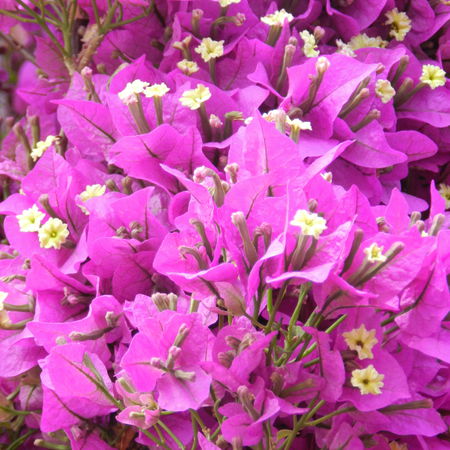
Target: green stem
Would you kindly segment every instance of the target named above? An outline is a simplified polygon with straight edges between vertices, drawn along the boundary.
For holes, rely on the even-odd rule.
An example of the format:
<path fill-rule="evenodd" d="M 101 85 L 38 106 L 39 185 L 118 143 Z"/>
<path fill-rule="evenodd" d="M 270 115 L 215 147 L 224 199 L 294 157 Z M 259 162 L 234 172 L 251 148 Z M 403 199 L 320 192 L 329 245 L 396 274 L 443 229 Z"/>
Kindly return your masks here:
<path fill-rule="evenodd" d="M 6 447 L 5 450 L 15 450 L 21 447 L 21 446 L 28 438 L 34 434 L 37 430 L 33 429 L 31 430 L 28 431 L 28 432 L 21 436 L 13 442 Z"/>
<path fill-rule="evenodd" d="M 162 441 L 159 440 L 147 430 L 141 429 L 139 430 L 147 437 L 152 440 L 155 444 L 164 448 L 170 450 L 168 446 Z"/>
<path fill-rule="evenodd" d="M 269 317 L 269 320 L 265 328 L 265 331 L 267 335 L 271 330 L 272 332 L 272 327 L 275 320 L 275 317 L 279 307 L 280 307 L 282 299 L 283 299 L 287 289 L 290 280 L 285 280 L 277 296 L 277 298 L 275 304 L 272 308 L 272 311 Z"/>
<path fill-rule="evenodd" d="M 180 450 L 185 450 L 185 447 L 181 442 L 174 434 L 162 421 L 158 421 L 157 423 L 173 440 L 176 443 Z"/>
<path fill-rule="evenodd" d="M 301 286 L 298 298 L 297 304 L 289 322 L 288 329 L 287 344 L 292 340 L 294 327 L 295 327 L 305 299 L 311 287 L 311 283 L 306 283 Z"/>
<path fill-rule="evenodd" d="M 345 407 L 328 414 L 320 418 L 310 422 L 305 422 L 304 425 L 306 427 L 312 427 L 322 423 L 337 415 L 349 412 L 356 411 L 356 408 L 352 407 Z"/>
<path fill-rule="evenodd" d="M 197 448 L 198 442 L 198 426 L 197 422 L 194 417 L 191 409 L 191 420 L 193 432 L 193 442 L 191 448 L 191 450 L 195 450 Z"/>

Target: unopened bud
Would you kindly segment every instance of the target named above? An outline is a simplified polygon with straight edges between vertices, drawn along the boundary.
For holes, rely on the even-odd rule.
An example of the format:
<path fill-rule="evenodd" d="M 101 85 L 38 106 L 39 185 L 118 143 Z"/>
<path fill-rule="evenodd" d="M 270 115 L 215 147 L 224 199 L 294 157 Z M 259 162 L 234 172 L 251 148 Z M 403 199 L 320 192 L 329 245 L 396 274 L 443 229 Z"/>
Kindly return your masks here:
<path fill-rule="evenodd" d="M 441 228 L 445 221 L 445 216 L 442 214 L 436 214 L 433 218 L 432 224 L 429 230 L 429 235 L 434 236 L 436 236 Z"/>
<path fill-rule="evenodd" d="M 283 388 L 284 384 L 284 378 L 282 374 L 278 372 L 273 372 L 270 377 L 272 384 L 272 390 L 276 395 L 280 394 Z"/>
<path fill-rule="evenodd" d="M 221 365 L 227 368 L 230 368 L 234 359 L 235 356 L 233 352 L 232 351 L 228 351 L 226 352 L 219 352 L 218 356 L 218 360 Z"/>
<path fill-rule="evenodd" d="M 188 336 L 190 331 L 189 327 L 185 324 L 184 323 L 180 325 L 177 336 L 176 337 L 173 345 L 177 347 L 181 347 L 184 341 L 187 337 Z"/>
<path fill-rule="evenodd" d="M 231 182 L 234 184 L 237 182 L 237 177 L 239 170 L 239 165 L 236 163 L 230 163 L 232 164 L 227 164 L 224 169 L 225 173 L 227 173 L 230 177 Z"/>
<path fill-rule="evenodd" d="M 92 79 L 93 72 L 91 68 L 87 66 L 85 66 L 81 71 L 81 75 L 83 78 Z"/>
<path fill-rule="evenodd" d="M 237 13 L 233 18 L 234 19 L 233 22 L 236 26 L 241 26 L 245 23 L 246 19 L 246 18 L 245 14 L 241 13 Z"/>
<path fill-rule="evenodd" d="M 166 362 L 166 366 L 168 370 L 173 370 L 175 363 L 179 357 L 182 351 L 180 347 L 176 346 L 171 346 L 169 349 L 168 353 L 168 357 Z"/>
<path fill-rule="evenodd" d="M 241 340 L 233 336 L 230 335 L 225 337 L 225 341 L 228 346 L 233 349 L 237 351 L 238 350 L 241 343 Z"/>
<path fill-rule="evenodd" d="M 324 56 L 320 56 L 317 61 L 315 66 L 318 74 L 322 74 L 326 72 L 329 69 L 330 65 L 330 61 Z"/>
<path fill-rule="evenodd" d="M 320 26 L 316 26 L 313 31 L 313 34 L 316 41 L 320 41 L 325 35 L 325 29 Z"/>
<path fill-rule="evenodd" d="M 220 129 L 223 125 L 223 123 L 217 115 L 213 114 L 211 114 L 209 118 L 209 121 L 211 128 L 216 129 Z"/>
<path fill-rule="evenodd" d="M 317 209 L 318 203 L 316 199 L 312 199 L 308 200 L 308 208 L 310 212 L 314 212 Z"/>

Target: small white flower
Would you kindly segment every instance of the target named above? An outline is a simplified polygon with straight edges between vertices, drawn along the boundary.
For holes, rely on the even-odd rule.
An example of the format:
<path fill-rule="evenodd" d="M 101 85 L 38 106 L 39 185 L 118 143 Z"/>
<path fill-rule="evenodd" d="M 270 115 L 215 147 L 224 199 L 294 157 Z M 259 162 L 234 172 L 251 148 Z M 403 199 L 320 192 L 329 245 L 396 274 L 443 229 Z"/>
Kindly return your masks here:
<path fill-rule="evenodd" d="M 37 205 L 34 205 L 30 208 L 25 210 L 20 214 L 16 216 L 18 220 L 19 226 L 21 232 L 35 232 L 39 230 L 41 222 L 44 218 L 45 214 L 38 209 Z"/>
<path fill-rule="evenodd" d="M 389 80 L 378 79 L 376 83 L 375 88 L 375 92 L 377 96 L 381 99 L 382 103 L 388 103 L 394 96 L 396 92 L 394 88 L 392 86 Z"/>
<path fill-rule="evenodd" d="M 323 232 L 327 228 L 326 224 L 326 220 L 315 213 L 312 213 L 306 210 L 298 210 L 290 224 L 294 226 L 300 227 L 303 235 L 313 236 L 317 239 Z"/>
<path fill-rule="evenodd" d="M 440 67 L 435 65 L 427 64 L 422 67 L 422 74 L 420 78 L 421 82 L 426 84 L 432 88 L 430 89 L 434 89 L 441 86 L 444 86 L 446 82 L 445 73 Z"/>
<path fill-rule="evenodd" d="M 205 62 L 209 62 L 211 59 L 215 59 L 222 56 L 224 52 L 224 45 L 223 47 L 224 42 L 223 40 L 219 41 L 215 41 L 208 37 L 203 39 L 202 40 L 200 45 L 194 49 L 196 53 L 198 53 Z"/>
<path fill-rule="evenodd" d="M 265 16 L 261 18 L 261 21 L 266 24 L 270 26 L 279 26 L 279 27 L 283 26 L 283 25 L 286 19 L 289 23 L 290 22 L 294 19 L 294 16 L 283 9 L 280 10 L 275 12 L 271 14 Z"/>
<path fill-rule="evenodd" d="M 199 109 L 202 103 L 206 101 L 211 98 L 211 93 L 208 87 L 207 87 L 199 83 L 195 89 L 185 91 L 182 95 L 179 100 L 182 105 L 187 107 L 193 110 Z"/>
<path fill-rule="evenodd" d="M 145 89 L 149 86 L 150 83 L 137 79 L 132 82 L 127 83 L 126 87 L 122 91 L 118 93 L 118 96 L 123 103 L 127 105 L 138 102 L 138 95 L 143 93 Z"/>
<path fill-rule="evenodd" d="M 157 83 L 147 87 L 143 90 L 143 94 L 148 98 L 157 97 L 162 97 L 167 94 L 170 90 L 166 84 L 165 83 L 161 83 L 157 84 Z"/>

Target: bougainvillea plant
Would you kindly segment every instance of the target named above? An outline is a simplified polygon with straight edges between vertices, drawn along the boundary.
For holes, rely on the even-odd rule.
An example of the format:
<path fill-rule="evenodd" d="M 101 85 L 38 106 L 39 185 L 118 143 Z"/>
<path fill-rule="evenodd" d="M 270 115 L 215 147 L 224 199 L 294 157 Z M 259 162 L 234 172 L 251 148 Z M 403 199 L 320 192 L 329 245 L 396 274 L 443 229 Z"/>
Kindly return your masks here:
<path fill-rule="evenodd" d="M 436 450 L 450 448 L 450 213 L 450 86 L 445 75 L 450 69 L 450 2 L 441 0 L 0 0 L 0 218 L 0 449 L 213 449 Z"/>

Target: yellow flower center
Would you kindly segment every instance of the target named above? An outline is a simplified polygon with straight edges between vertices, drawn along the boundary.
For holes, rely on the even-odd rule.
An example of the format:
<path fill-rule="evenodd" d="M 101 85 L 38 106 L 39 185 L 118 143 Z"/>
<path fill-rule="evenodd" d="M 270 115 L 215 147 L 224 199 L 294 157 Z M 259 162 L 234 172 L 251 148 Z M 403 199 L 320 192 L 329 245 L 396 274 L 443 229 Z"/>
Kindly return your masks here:
<path fill-rule="evenodd" d="M 67 237 L 69 233 L 67 225 L 57 218 L 51 218 L 42 226 L 41 226 L 38 233 L 39 237 L 40 246 L 43 248 L 51 248 L 60 249 L 61 245 L 65 242 Z"/>
<path fill-rule="evenodd" d="M 106 185 L 95 184 L 93 185 L 88 185 L 83 192 L 81 192 L 79 196 L 81 201 L 84 202 L 92 198 L 103 196 L 106 190 Z M 82 205 L 78 205 L 85 214 L 89 215 L 89 213 L 87 209 Z"/>
<path fill-rule="evenodd" d="M 377 96 L 381 99 L 382 103 L 388 103 L 394 96 L 396 92 L 394 88 L 392 86 L 389 80 L 378 79 L 376 83 L 375 88 L 375 92 Z"/>
<path fill-rule="evenodd" d="M 397 7 L 386 13 L 387 20 L 384 25 L 391 25 L 391 30 L 389 34 L 398 41 L 403 41 L 406 35 L 411 29 L 411 21 L 407 15 L 403 12 L 399 12 Z"/>
<path fill-rule="evenodd" d="M 282 27 L 286 19 L 289 23 L 290 22 L 294 19 L 294 16 L 283 9 L 280 10 L 275 12 L 271 14 L 265 16 L 261 18 L 261 21 L 266 24 L 270 26 L 277 26 Z"/>
<path fill-rule="evenodd" d="M 316 40 L 313 34 L 312 34 L 306 30 L 304 30 L 300 32 L 300 36 L 302 39 L 304 43 L 303 49 L 303 53 L 308 57 L 314 57 L 319 56 L 320 52 L 317 49 L 317 45 Z"/>
<path fill-rule="evenodd" d="M 445 209 L 450 209 L 450 186 L 446 184 L 442 183 L 439 187 L 439 191 L 440 195 L 444 198 L 445 202 Z"/>
<path fill-rule="evenodd" d="M 196 62 L 183 59 L 183 60 L 177 63 L 177 67 L 186 75 L 190 75 L 200 70 Z"/>
<path fill-rule="evenodd" d="M 352 371 L 351 384 L 355 387 L 359 388 L 362 395 L 371 394 L 376 395 L 381 394 L 380 388 L 384 386 L 383 380 L 385 375 L 379 374 L 372 364 L 364 369 L 356 369 Z"/>
<path fill-rule="evenodd" d="M 118 94 L 119 99 L 125 104 L 128 105 L 132 103 L 136 103 L 138 100 L 138 95 L 143 93 L 145 89 L 149 86 L 149 83 L 137 79 L 132 82 L 127 83 L 126 87 L 120 92 Z"/>
<path fill-rule="evenodd" d="M 375 338 L 376 330 L 374 329 L 367 331 L 363 323 L 358 329 L 354 329 L 348 332 L 344 332 L 343 335 L 346 343 L 351 350 L 356 351 L 359 359 L 373 359 L 372 349 L 378 341 L 376 337 Z"/>
<path fill-rule="evenodd" d="M 30 155 L 33 160 L 34 161 L 35 161 L 42 156 L 45 151 L 55 142 L 56 138 L 56 137 L 52 135 L 48 135 L 44 141 L 38 141 L 35 146 L 32 150 Z"/>
<path fill-rule="evenodd" d="M 106 185 L 95 184 L 94 185 L 90 185 L 86 186 L 85 191 L 83 191 L 80 195 L 80 199 L 84 202 L 92 198 L 101 196 L 105 193 L 106 189 Z"/>
<path fill-rule="evenodd" d="M 312 122 L 307 121 L 303 121 L 297 118 L 295 119 L 290 119 L 287 115 L 286 119 L 286 123 L 290 128 L 291 130 L 298 131 L 298 132 L 302 130 L 312 130 L 311 123 Z"/>
<path fill-rule="evenodd" d="M 170 91 L 169 87 L 164 83 L 160 83 L 158 84 L 154 84 L 149 86 L 144 89 L 143 93 L 147 98 L 158 97 L 162 97 Z"/>
<path fill-rule="evenodd" d="M 211 97 L 211 93 L 208 87 L 207 87 L 199 83 L 195 89 L 185 91 L 182 95 L 179 100 L 182 105 L 187 107 L 193 110 L 199 109 L 202 103 L 206 101 Z"/>
<path fill-rule="evenodd" d="M 298 210 L 295 215 L 293 220 L 290 223 L 291 225 L 300 227 L 303 235 L 313 236 L 317 239 L 327 227 L 326 224 L 326 220 L 315 213 L 311 213 L 305 210 Z"/>
<path fill-rule="evenodd" d="M 211 59 L 215 59 L 223 55 L 224 51 L 224 46 L 223 48 L 224 40 L 219 41 L 215 41 L 208 37 L 203 39 L 202 40 L 200 45 L 195 48 L 195 52 L 201 55 L 201 57 L 205 62 L 209 62 Z"/>
<path fill-rule="evenodd" d="M 380 36 L 374 37 L 370 37 L 365 33 L 363 33 L 352 37 L 348 44 L 352 50 L 357 50 L 363 48 L 373 47 L 378 48 L 383 48 L 387 46 L 388 42 L 383 40 Z"/>
<path fill-rule="evenodd" d="M 336 39 L 337 53 L 340 53 L 350 57 L 355 57 L 356 55 L 350 45 L 345 43 L 340 39 Z"/>
<path fill-rule="evenodd" d="M 439 66 L 427 64 L 427 65 L 422 66 L 422 74 L 419 81 L 428 85 L 433 89 L 445 85 L 446 81 L 445 75 L 445 71 L 440 68 Z"/>
<path fill-rule="evenodd" d="M 18 220 L 19 226 L 21 232 L 35 232 L 39 230 L 40 224 L 45 216 L 45 214 L 40 211 L 36 205 L 33 205 L 31 208 L 24 210 L 21 214 L 16 216 Z"/>
<path fill-rule="evenodd" d="M 363 250 L 366 256 L 368 262 L 385 262 L 386 260 L 386 256 L 382 254 L 384 246 L 378 246 L 375 242 L 368 247 Z"/>

